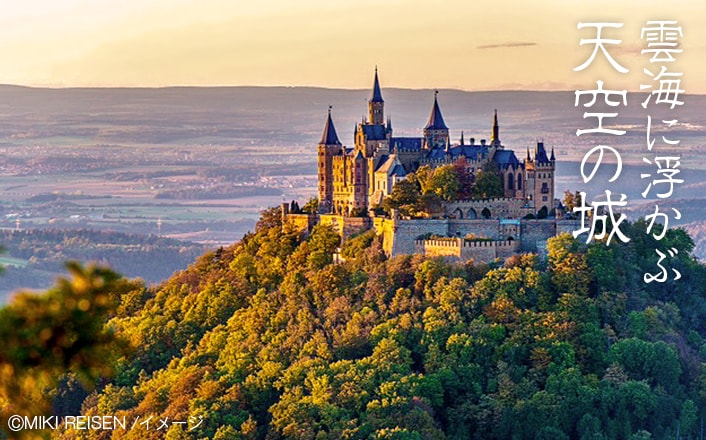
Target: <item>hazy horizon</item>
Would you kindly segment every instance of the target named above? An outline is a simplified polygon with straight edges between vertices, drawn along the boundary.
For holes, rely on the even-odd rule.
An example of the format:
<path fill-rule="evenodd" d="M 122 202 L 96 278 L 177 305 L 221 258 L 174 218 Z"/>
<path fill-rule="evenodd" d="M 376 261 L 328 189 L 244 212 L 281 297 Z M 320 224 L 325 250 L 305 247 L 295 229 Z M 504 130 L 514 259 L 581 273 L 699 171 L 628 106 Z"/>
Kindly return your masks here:
<path fill-rule="evenodd" d="M 307 0 L 294 4 L 281 0 L 268 0 L 243 4 L 222 0 L 199 2 L 192 0 L 35 0 L 6 6 L 0 19 L 0 83 L 47 87 L 279 86 L 320 86 L 329 88 L 362 89 L 370 86 L 375 65 L 379 67 L 383 85 L 414 89 L 433 88 L 473 91 L 517 90 L 558 91 L 584 88 L 603 78 L 612 87 L 635 90 L 647 79 L 642 68 L 650 67 L 640 29 L 649 21 L 676 20 L 684 31 L 678 47 L 683 50 L 670 68 L 684 73 L 681 86 L 688 92 L 706 93 L 706 3 L 687 0 L 664 2 L 631 0 L 619 2 L 604 0 L 576 3 L 542 0 L 530 3 L 514 0 L 498 3 L 488 1 L 468 2 L 453 0 L 434 7 L 421 0 L 329 2 L 322 0 Z M 590 56 L 592 45 L 580 46 L 580 39 L 595 37 L 595 29 L 577 29 L 578 22 L 624 22 L 623 28 L 606 30 L 604 38 L 621 39 L 621 45 L 609 47 L 614 57 L 631 71 L 625 75 L 617 74 L 600 58 L 584 71 L 572 70 Z"/>

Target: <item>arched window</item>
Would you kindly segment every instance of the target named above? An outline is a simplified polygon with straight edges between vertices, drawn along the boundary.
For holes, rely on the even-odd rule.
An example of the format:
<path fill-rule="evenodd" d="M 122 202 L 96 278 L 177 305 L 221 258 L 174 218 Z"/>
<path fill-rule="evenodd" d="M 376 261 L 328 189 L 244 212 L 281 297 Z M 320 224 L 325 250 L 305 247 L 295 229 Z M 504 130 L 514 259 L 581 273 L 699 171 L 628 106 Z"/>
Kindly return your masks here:
<path fill-rule="evenodd" d="M 518 173 L 517 178 L 517 188 L 518 190 L 522 190 L 522 173 Z"/>
<path fill-rule="evenodd" d="M 484 208 L 481 213 L 481 214 L 484 219 L 488 219 L 491 218 L 491 213 L 489 209 L 488 208 Z"/>
<path fill-rule="evenodd" d="M 507 179 L 507 188 L 510 190 L 514 190 L 515 187 L 514 182 L 514 177 L 512 173 L 509 173 Z"/>
<path fill-rule="evenodd" d="M 468 219 L 477 219 L 477 213 L 474 208 L 470 208 L 468 212 Z"/>
<path fill-rule="evenodd" d="M 463 213 L 461 209 L 460 208 L 456 208 L 456 209 L 454 212 L 454 214 L 455 218 L 459 219 L 463 219 Z"/>

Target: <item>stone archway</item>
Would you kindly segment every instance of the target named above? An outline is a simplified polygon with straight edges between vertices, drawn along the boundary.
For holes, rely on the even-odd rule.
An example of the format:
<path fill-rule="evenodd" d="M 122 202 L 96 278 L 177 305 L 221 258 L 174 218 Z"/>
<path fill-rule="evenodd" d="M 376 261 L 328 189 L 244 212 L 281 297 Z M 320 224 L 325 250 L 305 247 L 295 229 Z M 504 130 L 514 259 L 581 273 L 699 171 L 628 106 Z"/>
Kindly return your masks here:
<path fill-rule="evenodd" d="M 467 219 L 477 219 L 478 217 L 476 210 L 474 208 L 470 208 L 468 211 Z"/>
<path fill-rule="evenodd" d="M 487 207 L 483 209 L 481 213 L 481 217 L 485 219 L 490 219 L 491 217 L 491 212 Z"/>
<path fill-rule="evenodd" d="M 463 219 L 463 212 L 460 208 L 456 208 L 453 212 L 454 217 L 458 219 Z"/>

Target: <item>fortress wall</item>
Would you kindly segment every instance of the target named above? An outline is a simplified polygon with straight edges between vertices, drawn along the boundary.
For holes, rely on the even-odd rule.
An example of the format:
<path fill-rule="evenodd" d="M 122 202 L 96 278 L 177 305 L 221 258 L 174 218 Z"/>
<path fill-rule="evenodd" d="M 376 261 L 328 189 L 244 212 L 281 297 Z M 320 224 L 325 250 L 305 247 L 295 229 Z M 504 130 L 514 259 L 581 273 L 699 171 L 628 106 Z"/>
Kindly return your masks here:
<path fill-rule="evenodd" d="M 463 246 L 462 255 L 462 260 L 467 260 L 472 259 L 476 261 L 480 261 L 489 262 L 494 260 L 497 255 L 495 242 L 491 241 L 466 241 Z"/>
<path fill-rule="evenodd" d="M 459 219 L 459 214 L 457 210 L 460 210 L 463 219 L 470 219 L 469 214 L 470 208 L 474 209 L 478 218 L 481 218 L 483 209 L 487 208 L 490 212 L 490 217 L 494 219 L 497 218 L 519 218 L 526 201 L 520 198 L 494 198 L 485 200 L 464 200 L 445 204 L 444 211 L 445 215 Z"/>
<path fill-rule="evenodd" d="M 325 225 L 329 225 L 342 236 L 342 240 L 346 240 L 354 235 L 372 228 L 372 220 L 367 217 L 348 217 L 330 214 L 323 214 L 319 216 L 320 218 L 320 222 Z"/>
<path fill-rule="evenodd" d="M 504 259 L 518 252 L 520 245 L 519 241 L 515 240 L 504 240 L 500 241 L 465 241 L 463 245 L 463 250 L 462 255 L 463 259 L 473 259 L 477 261 L 481 261 L 490 262 L 497 258 Z"/>
<path fill-rule="evenodd" d="M 313 227 L 317 222 L 317 214 L 285 214 L 285 223 L 292 226 L 294 229 L 303 233 L 309 233 Z"/>
<path fill-rule="evenodd" d="M 451 260 L 459 260 L 462 256 L 462 239 L 441 239 L 419 240 L 415 240 L 415 252 L 431 257 L 444 257 Z"/>
<path fill-rule="evenodd" d="M 547 239 L 556 235 L 556 223 L 553 219 L 531 220 L 523 219 L 521 222 L 521 245 L 520 250 L 524 252 L 537 252 L 538 248 L 538 242 L 545 242 Z"/>
<path fill-rule="evenodd" d="M 498 219 L 478 220 L 468 220 L 450 219 L 448 222 L 448 235 L 462 238 L 469 234 L 474 234 L 479 237 L 495 239 L 506 238 L 500 236 L 500 222 Z"/>
<path fill-rule="evenodd" d="M 490 262 L 498 258 L 504 259 L 518 252 L 520 245 L 519 241 L 513 240 L 491 241 L 470 241 L 459 238 L 438 238 L 440 239 L 415 240 L 415 249 L 416 253 L 423 254 L 430 257 L 442 257 L 451 261 L 465 261 L 471 259 L 478 261 Z"/>
<path fill-rule="evenodd" d="M 557 235 L 564 233 L 571 233 L 581 228 L 580 219 L 572 219 L 570 220 L 559 220 L 555 223 L 557 223 L 557 227 L 556 231 Z M 585 240 L 585 234 L 584 237 L 584 242 Z"/>
<path fill-rule="evenodd" d="M 384 241 L 383 247 L 388 255 L 411 254 L 415 254 L 415 241 L 420 235 L 431 234 L 442 236 L 448 235 L 448 220 L 417 219 L 413 220 L 385 220 L 390 223 L 380 224 L 382 232 L 378 229 L 378 219 L 376 219 L 376 228 L 378 234 L 382 233 Z"/>
<path fill-rule="evenodd" d="M 376 217 L 373 219 L 374 223 L 374 227 L 377 235 L 382 236 L 383 244 L 383 250 L 385 254 L 389 256 L 393 255 L 392 253 L 394 241 L 394 221 L 391 219 L 380 217 Z"/>

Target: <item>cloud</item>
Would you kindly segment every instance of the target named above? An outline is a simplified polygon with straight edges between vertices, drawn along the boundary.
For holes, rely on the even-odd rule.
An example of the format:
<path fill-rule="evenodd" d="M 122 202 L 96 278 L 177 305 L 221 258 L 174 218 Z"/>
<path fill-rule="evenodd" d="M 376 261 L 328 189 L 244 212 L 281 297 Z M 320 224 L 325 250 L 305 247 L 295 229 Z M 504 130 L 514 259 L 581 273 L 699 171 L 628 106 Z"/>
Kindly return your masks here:
<path fill-rule="evenodd" d="M 490 49 L 508 47 L 517 47 L 534 46 L 538 44 L 535 42 L 511 42 L 507 43 L 483 45 L 475 47 L 478 49 Z"/>

